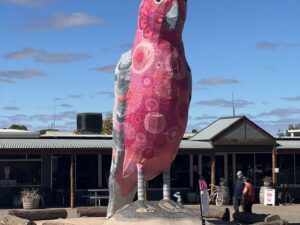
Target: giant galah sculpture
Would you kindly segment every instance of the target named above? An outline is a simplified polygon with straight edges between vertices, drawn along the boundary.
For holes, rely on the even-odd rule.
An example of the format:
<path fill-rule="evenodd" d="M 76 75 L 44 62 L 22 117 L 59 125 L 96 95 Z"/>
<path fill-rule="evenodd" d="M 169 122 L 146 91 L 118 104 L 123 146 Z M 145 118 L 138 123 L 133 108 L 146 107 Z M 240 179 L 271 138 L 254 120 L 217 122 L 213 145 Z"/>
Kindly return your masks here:
<path fill-rule="evenodd" d="M 110 194 L 108 211 L 107 216 L 109 217 L 116 211 L 133 200 L 137 190 L 137 184 L 139 179 L 138 198 L 143 199 L 143 188 L 144 180 L 150 180 L 164 172 L 164 199 L 169 199 L 170 177 L 169 171 L 172 162 L 176 156 L 179 146 L 187 125 L 189 104 L 191 97 L 191 73 L 185 55 L 182 40 L 182 33 L 186 16 L 187 0 L 142 0 L 139 11 L 137 31 L 132 49 L 122 56 L 116 68 L 115 87 L 115 100 L 113 118 L 113 138 L 114 142 L 109 183 Z"/>

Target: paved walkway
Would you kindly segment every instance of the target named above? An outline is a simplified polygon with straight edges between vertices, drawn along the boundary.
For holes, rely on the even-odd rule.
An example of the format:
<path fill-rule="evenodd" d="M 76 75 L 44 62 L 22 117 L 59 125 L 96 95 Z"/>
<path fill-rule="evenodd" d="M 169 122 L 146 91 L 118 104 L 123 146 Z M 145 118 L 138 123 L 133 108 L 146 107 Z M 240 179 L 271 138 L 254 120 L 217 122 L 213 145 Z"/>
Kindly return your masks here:
<path fill-rule="evenodd" d="M 276 207 L 270 206 L 264 206 L 257 204 L 256 203 L 253 207 L 253 212 L 255 213 L 272 214 L 276 214 L 280 216 L 282 218 L 286 220 L 291 224 L 296 225 L 300 225 L 300 204 L 283 206 L 274 206 Z M 72 209 L 68 208 L 64 208 L 68 211 L 68 218 L 75 218 L 76 216 L 76 208 Z M 187 205 L 187 206 L 197 213 L 199 213 L 199 205 Z M 7 214 L 7 213 L 9 209 L 0 209 L 0 217 Z M 232 215 L 233 211 L 233 207 L 232 206 L 228 206 Z"/>

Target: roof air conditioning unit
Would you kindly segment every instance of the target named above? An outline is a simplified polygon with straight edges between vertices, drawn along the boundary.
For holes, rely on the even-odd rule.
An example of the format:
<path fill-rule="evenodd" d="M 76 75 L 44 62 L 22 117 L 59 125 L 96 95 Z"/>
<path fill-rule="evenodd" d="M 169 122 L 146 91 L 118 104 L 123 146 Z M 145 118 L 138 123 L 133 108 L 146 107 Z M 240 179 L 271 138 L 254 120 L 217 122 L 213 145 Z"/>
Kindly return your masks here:
<path fill-rule="evenodd" d="M 100 113 L 80 113 L 78 114 L 77 115 L 77 129 L 80 133 L 87 134 L 100 134 L 102 130 L 102 122 L 103 124 L 102 114 Z"/>

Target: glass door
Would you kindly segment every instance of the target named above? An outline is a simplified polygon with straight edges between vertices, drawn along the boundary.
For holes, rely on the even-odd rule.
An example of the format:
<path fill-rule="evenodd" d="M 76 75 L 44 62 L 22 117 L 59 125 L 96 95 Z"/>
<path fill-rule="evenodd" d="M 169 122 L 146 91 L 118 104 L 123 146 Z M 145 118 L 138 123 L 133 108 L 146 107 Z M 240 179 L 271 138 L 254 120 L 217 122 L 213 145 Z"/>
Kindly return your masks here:
<path fill-rule="evenodd" d="M 230 163 L 228 161 L 229 159 L 227 154 L 218 154 L 216 155 L 215 156 L 215 184 L 218 185 L 219 185 L 221 179 L 225 179 L 227 183 L 228 181 L 228 168 L 226 167 L 230 166 Z M 202 155 L 200 158 L 199 167 L 200 165 L 200 173 L 206 180 L 209 185 L 211 182 L 211 156 L 209 155 Z"/>

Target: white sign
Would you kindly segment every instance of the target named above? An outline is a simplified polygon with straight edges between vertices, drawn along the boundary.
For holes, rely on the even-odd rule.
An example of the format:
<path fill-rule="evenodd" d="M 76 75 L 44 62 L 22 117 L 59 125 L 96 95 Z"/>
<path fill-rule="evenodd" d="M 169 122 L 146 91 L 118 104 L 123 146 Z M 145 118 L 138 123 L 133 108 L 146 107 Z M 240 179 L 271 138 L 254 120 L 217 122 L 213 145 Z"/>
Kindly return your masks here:
<path fill-rule="evenodd" d="M 201 201 L 202 212 L 202 216 L 207 216 L 209 213 L 209 194 L 207 189 L 203 189 L 205 190 L 200 191 Z"/>
<path fill-rule="evenodd" d="M 271 205 L 275 206 L 275 189 L 265 189 L 264 196 L 264 205 Z"/>

